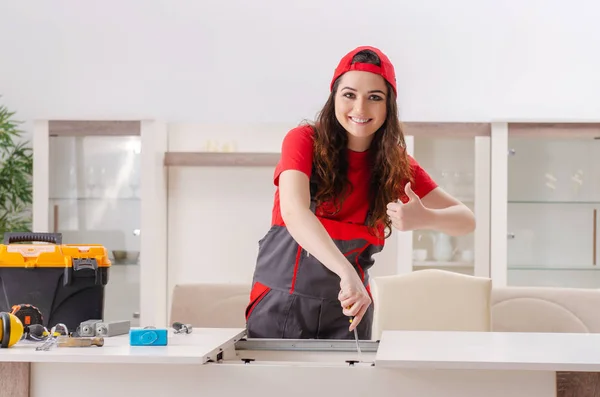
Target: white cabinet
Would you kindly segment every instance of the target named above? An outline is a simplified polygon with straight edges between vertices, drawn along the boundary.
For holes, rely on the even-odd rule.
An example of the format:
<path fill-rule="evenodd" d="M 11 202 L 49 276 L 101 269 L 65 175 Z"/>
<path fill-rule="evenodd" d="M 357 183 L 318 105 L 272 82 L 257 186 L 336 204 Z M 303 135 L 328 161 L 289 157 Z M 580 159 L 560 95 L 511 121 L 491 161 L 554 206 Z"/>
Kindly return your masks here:
<path fill-rule="evenodd" d="M 104 320 L 109 321 L 130 320 L 134 326 L 138 326 L 142 310 L 141 299 L 143 279 L 152 280 L 144 286 L 154 290 L 153 280 L 144 274 L 152 271 L 152 256 L 140 254 L 143 248 L 142 240 L 145 232 L 142 217 L 142 197 L 152 184 L 142 187 L 142 179 L 158 178 L 143 171 L 153 171 L 147 164 L 153 153 L 143 153 L 142 137 L 151 142 L 157 137 L 150 134 L 148 122 L 134 121 L 51 121 L 35 121 L 33 134 L 34 164 L 33 231 L 61 233 L 65 244 L 101 244 L 107 249 L 112 265 L 105 291 Z M 153 318 L 152 307 L 144 314 L 148 320 Z"/>
<path fill-rule="evenodd" d="M 501 175 L 500 169 L 505 169 L 505 177 L 493 180 L 498 199 L 493 207 L 507 216 L 494 218 L 493 226 L 497 232 L 498 239 L 492 239 L 492 249 L 495 253 L 493 267 L 499 276 L 508 285 L 548 286 L 600 288 L 597 223 L 597 213 L 600 208 L 600 140 L 600 125 L 593 123 L 507 123 L 491 133 L 500 135 L 494 148 L 498 159 L 493 165 Z M 499 238 L 503 233 L 507 237 L 504 242 Z"/>
<path fill-rule="evenodd" d="M 439 186 L 462 202 L 474 211 L 477 224 L 476 231 L 465 236 L 453 237 L 441 233 L 423 230 L 405 233 L 397 233 L 397 273 L 404 273 L 419 269 L 436 268 L 467 274 L 488 277 L 489 271 L 490 167 L 490 125 L 485 123 L 409 123 L 407 127 L 407 143 L 410 153 L 431 176 Z"/>

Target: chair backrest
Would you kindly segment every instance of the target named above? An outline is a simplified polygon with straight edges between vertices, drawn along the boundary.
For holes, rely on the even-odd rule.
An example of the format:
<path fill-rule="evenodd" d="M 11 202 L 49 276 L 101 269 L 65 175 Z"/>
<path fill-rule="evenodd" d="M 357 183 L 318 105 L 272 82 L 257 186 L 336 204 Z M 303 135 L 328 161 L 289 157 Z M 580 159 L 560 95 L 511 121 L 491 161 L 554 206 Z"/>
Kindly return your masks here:
<path fill-rule="evenodd" d="M 508 286 L 493 289 L 491 305 L 492 323 L 492 330 L 498 332 L 542 332 L 565 333 L 600 333 L 600 318 L 597 313 L 600 306 L 600 290 L 596 289 L 556 287 L 532 287 Z"/>
<path fill-rule="evenodd" d="M 383 330 L 475 331 L 486 332 L 491 330 L 490 304 L 492 283 L 490 278 L 476 277 L 438 269 L 425 269 L 401 275 L 375 277 L 370 281 L 374 304 L 374 320 L 372 334 L 372 339 L 379 339 Z"/>
<path fill-rule="evenodd" d="M 250 285 L 238 284 L 195 284 L 179 284 L 174 287 L 172 298 L 170 321 L 190 324 L 195 327 L 220 328 L 242 328 L 246 326 L 245 319 L 245 308 L 249 302 L 250 292 Z"/>

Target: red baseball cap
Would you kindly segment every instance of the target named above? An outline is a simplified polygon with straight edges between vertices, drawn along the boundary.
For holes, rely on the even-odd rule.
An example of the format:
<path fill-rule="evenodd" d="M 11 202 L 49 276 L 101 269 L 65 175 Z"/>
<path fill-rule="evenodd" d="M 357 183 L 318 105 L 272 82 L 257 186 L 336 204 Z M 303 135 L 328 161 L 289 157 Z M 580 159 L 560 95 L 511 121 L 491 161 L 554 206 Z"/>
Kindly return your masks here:
<path fill-rule="evenodd" d="M 377 48 L 369 46 L 360 46 L 347 54 L 343 57 L 335 70 L 333 78 L 330 85 L 330 90 L 332 90 L 334 83 L 340 76 L 349 71 L 364 71 L 374 73 L 382 76 L 392 87 L 397 96 L 396 80 L 394 67 L 387 56 Z M 352 63 L 353 57 L 362 50 L 371 50 L 379 57 L 381 66 L 367 63 Z"/>

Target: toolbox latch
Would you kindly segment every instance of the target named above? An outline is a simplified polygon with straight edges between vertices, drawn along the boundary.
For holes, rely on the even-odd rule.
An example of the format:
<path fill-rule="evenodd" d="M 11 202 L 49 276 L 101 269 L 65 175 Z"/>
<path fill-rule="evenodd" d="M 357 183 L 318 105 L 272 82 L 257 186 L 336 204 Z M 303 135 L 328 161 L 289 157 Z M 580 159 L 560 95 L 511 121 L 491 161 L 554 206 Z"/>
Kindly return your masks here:
<path fill-rule="evenodd" d="M 72 261 L 73 270 L 76 271 L 89 269 L 95 271 L 98 269 L 97 260 L 94 258 L 74 258 Z"/>
<path fill-rule="evenodd" d="M 72 266 L 65 269 L 66 273 L 64 279 L 63 277 L 63 282 L 65 286 L 70 284 L 73 276 L 83 277 L 87 276 L 95 278 L 95 282 L 97 285 L 99 281 L 98 268 L 98 264 L 96 258 L 72 258 Z"/>

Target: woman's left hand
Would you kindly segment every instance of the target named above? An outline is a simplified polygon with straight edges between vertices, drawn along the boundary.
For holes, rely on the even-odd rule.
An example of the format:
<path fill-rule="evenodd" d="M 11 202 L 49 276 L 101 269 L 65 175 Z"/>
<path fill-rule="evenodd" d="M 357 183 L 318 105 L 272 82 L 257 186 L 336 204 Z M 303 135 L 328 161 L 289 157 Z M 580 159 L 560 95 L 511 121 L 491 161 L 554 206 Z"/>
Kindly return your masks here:
<path fill-rule="evenodd" d="M 405 192 L 409 200 L 406 204 L 399 201 L 390 203 L 387 206 L 387 213 L 395 228 L 400 231 L 408 231 L 425 228 L 425 226 L 430 215 L 430 211 L 423 205 L 420 199 L 412 190 L 409 181 L 405 187 Z"/>

